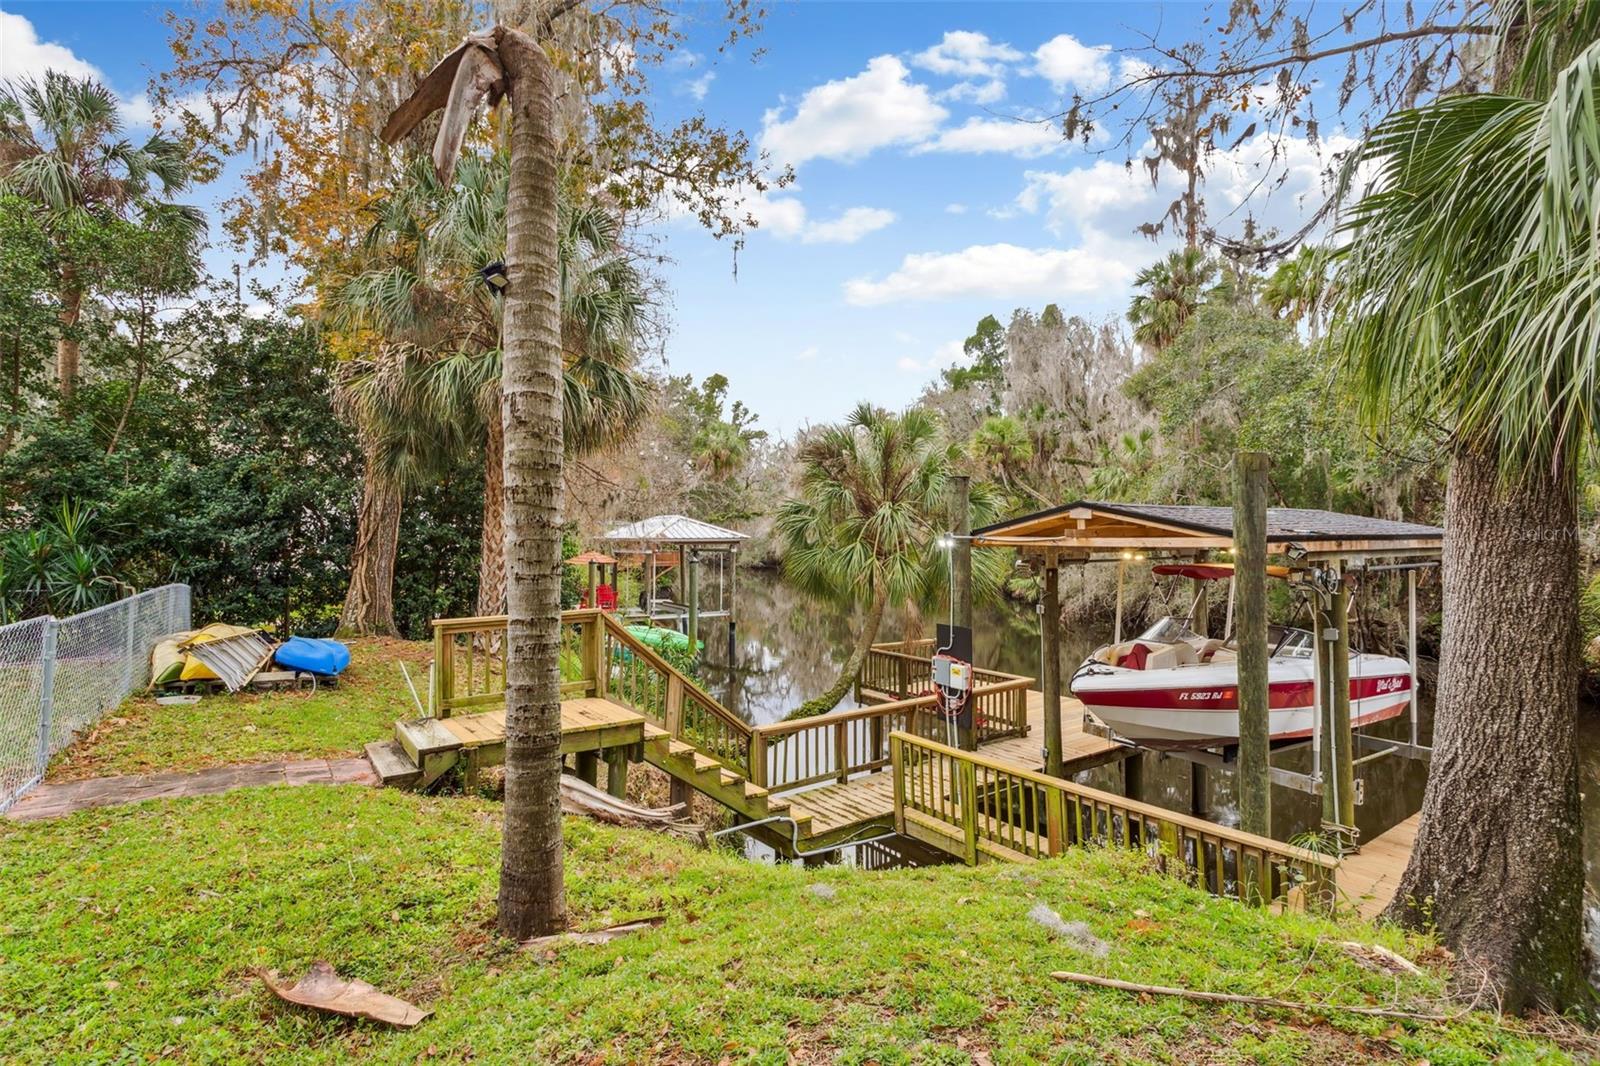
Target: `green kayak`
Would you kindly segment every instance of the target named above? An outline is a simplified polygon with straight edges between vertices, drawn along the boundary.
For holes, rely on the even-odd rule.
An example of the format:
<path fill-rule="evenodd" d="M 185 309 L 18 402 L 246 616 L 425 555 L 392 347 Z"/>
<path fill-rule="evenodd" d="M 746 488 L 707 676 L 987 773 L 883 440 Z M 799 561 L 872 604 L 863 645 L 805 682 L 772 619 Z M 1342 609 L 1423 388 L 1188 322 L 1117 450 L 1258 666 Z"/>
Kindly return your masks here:
<path fill-rule="evenodd" d="M 686 651 L 690 648 L 687 635 L 673 629 L 641 625 L 630 625 L 626 627 L 628 633 L 647 646 L 659 650 L 669 647 L 679 651 Z M 696 652 L 704 650 L 704 641 L 697 641 Z"/>

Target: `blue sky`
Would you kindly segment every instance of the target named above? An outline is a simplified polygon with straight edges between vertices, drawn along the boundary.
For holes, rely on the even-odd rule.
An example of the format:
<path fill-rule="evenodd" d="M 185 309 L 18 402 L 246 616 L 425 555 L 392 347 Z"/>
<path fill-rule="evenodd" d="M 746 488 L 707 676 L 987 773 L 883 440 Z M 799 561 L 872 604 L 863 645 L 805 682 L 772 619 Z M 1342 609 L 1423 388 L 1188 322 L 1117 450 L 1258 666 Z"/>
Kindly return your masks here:
<path fill-rule="evenodd" d="M 804 3 L 780 4 L 757 41 L 765 52 L 714 57 L 716 5 L 690 10 L 693 60 L 661 73 L 654 105 L 662 117 L 704 111 L 713 121 L 742 128 L 778 162 L 794 165 L 797 183 L 749 204 L 761 223 L 738 256 L 684 219 L 660 227 L 671 306 L 666 358 L 673 372 L 722 373 L 767 427 L 784 432 L 839 416 L 861 400 L 904 406 L 947 364 L 981 315 L 1056 302 L 1068 312 L 1101 318 L 1125 308 L 1132 274 L 1167 248 L 1137 235 L 1132 227 L 1160 215 L 1172 192 L 1152 187 L 1141 166 L 1129 174 L 1121 152 L 1104 155 L 1060 143 L 1047 127 L 1015 120 L 1059 111 L 1075 90 L 1093 91 L 1115 82 L 1145 32 L 1176 40 L 1194 32 L 1206 9 L 1195 3 Z M 146 1 L 32 3 L 0 2 L 0 74 L 32 73 L 46 64 L 99 72 L 139 118 L 145 82 L 168 62 L 163 4 Z M 1266 223 L 1286 230 L 1316 203 L 1323 161 L 1306 145 L 1290 144 L 1290 180 L 1267 201 L 1252 199 L 1249 208 Z M 1246 142 L 1218 167 L 1207 190 L 1213 221 L 1229 229 L 1229 204 L 1243 199 L 1259 175 L 1260 146 Z M 212 205 L 227 195 L 230 177 L 191 197 Z M 221 246 L 210 253 L 213 270 L 228 272 L 235 255 Z"/>

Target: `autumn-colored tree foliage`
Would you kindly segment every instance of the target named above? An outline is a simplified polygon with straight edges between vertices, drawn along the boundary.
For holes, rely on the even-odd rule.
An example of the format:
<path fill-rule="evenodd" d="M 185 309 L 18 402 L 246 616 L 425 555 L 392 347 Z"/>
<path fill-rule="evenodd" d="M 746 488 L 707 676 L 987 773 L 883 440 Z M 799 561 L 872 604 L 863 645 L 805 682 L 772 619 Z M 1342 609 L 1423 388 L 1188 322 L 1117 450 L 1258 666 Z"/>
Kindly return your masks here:
<path fill-rule="evenodd" d="M 436 119 L 393 148 L 378 139 L 384 120 L 412 91 L 437 56 L 450 52 L 467 32 L 496 23 L 529 29 L 543 42 L 557 78 L 556 136 L 558 163 L 570 204 L 601 202 L 627 226 L 668 209 L 695 217 L 718 237 L 734 237 L 752 223 L 742 199 L 788 180 L 788 173 L 771 176 L 743 133 L 715 126 L 699 114 L 663 120 L 647 102 L 651 76 L 686 46 L 686 17 L 707 17 L 711 7 L 686 13 L 653 0 L 620 0 L 591 4 L 562 0 L 359 0 L 330 6 L 302 0 L 228 0 L 215 18 L 170 16 L 174 65 L 157 89 L 157 106 L 182 103 L 183 135 L 212 169 L 231 155 L 249 156 L 244 191 L 225 205 L 224 229 L 235 242 L 258 257 L 282 256 L 301 270 L 315 304 L 371 264 L 364 239 L 377 219 L 376 202 L 403 180 L 408 166 L 431 142 Z M 352 633 L 394 630 L 389 586 L 402 503 L 398 487 L 384 484 L 368 463 L 351 583 L 340 627 Z M 736 46 L 758 29 L 763 12 L 745 0 L 723 0 L 721 50 Z M 383 336 L 356 332 L 331 338 L 335 351 L 368 359 L 385 350 Z M 507 145 L 510 129 L 503 113 L 468 129 L 467 143 Z"/>
<path fill-rule="evenodd" d="M 496 21 L 527 26 L 558 4 L 522 2 L 487 5 L 466 0 L 358 0 L 345 4 L 316 4 L 301 0 L 228 0 L 214 18 L 169 15 L 173 67 L 156 88 L 157 105 L 187 104 L 174 111 L 202 160 L 215 169 L 226 156 L 248 156 L 244 190 L 225 204 L 225 232 L 256 256 L 283 255 L 303 271 L 314 290 L 357 269 L 362 239 L 373 220 L 368 207 L 398 180 L 405 163 L 429 145 L 433 127 L 391 149 L 376 136 L 384 121 L 434 63 L 467 33 Z M 598 198 L 630 222 L 666 207 L 692 215 L 719 237 L 735 237 L 753 223 L 741 200 L 789 177 L 769 174 L 743 132 L 717 126 L 700 114 L 663 120 L 647 101 L 651 75 L 686 47 L 685 14 L 647 1 L 574 6 L 543 36 L 559 75 L 558 148 L 575 203 Z M 764 11 L 745 0 L 724 0 L 722 49 L 736 47 L 758 30 Z M 503 139 L 500 119 L 476 126 L 468 141 Z"/>

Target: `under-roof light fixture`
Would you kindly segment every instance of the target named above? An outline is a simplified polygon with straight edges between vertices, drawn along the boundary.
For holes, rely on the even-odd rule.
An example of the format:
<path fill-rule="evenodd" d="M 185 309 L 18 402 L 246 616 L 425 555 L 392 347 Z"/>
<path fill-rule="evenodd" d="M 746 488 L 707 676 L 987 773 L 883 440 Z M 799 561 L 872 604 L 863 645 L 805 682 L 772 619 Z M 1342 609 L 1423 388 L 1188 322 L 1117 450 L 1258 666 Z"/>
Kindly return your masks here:
<path fill-rule="evenodd" d="M 482 268 L 478 273 L 483 282 L 495 293 L 502 294 L 509 284 L 509 279 L 504 261 L 496 261 Z"/>
<path fill-rule="evenodd" d="M 1297 543 L 1289 543 L 1285 549 L 1285 553 L 1290 560 L 1294 561 L 1298 561 L 1302 559 L 1307 555 L 1308 551 L 1304 545 Z"/>

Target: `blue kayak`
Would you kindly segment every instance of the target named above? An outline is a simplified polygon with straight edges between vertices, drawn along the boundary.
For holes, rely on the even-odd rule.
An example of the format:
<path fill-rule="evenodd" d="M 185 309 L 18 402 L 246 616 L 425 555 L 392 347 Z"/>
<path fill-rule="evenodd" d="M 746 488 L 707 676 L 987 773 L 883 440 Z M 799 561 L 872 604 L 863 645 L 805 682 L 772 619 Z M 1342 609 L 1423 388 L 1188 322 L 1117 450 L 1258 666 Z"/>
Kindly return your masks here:
<path fill-rule="evenodd" d="M 292 636 L 274 652 L 274 660 L 280 667 L 325 676 L 339 675 L 350 663 L 350 650 L 337 640 Z"/>

